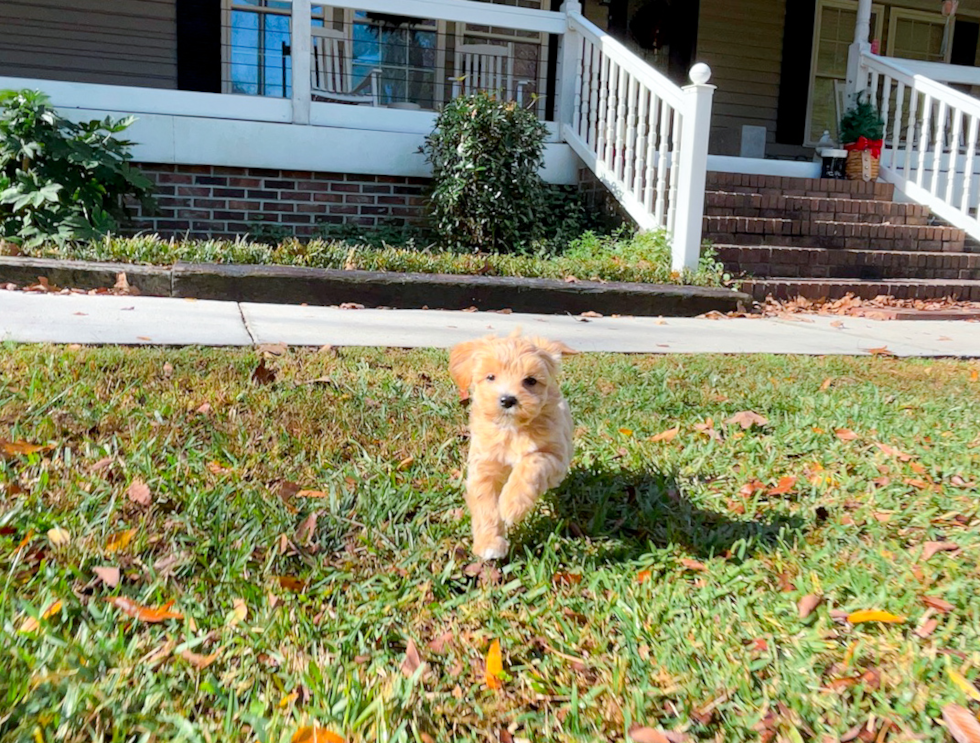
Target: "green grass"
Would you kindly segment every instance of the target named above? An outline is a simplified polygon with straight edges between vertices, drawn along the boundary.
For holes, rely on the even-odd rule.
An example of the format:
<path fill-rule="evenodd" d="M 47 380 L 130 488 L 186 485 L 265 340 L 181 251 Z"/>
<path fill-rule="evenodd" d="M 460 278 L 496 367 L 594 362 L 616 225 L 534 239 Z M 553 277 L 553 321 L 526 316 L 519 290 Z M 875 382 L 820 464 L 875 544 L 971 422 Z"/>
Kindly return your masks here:
<path fill-rule="evenodd" d="M 980 480 L 980 385 L 975 362 L 827 358 L 579 356 L 567 361 L 564 387 L 575 414 L 577 454 L 571 474 L 518 531 L 510 559 L 481 577 L 468 575 L 468 517 L 460 510 L 465 416 L 447 379 L 444 351 L 295 350 L 269 362 L 278 372 L 274 384 L 258 386 L 249 379 L 257 361 L 254 351 L 78 349 L 0 345 L 0 439 L 50 444 L 50 450 L 0 459 L 0 741 L 286 741 L 301 726 L 317 723 L 351 741 L 497 740 L 500 727 L 530 741 L 623 741 L 633 723 L 686 732 L 692 740 L 753 741 L 763 717 L 782 741 L 829 740 L 870 719 L 895 723 L 880 741 L 947 740 L 936 719 L 948 701 L 978 709 L 948 678 L 949 668 L 980 679 L 980 529 L 975 481 Z M 156 607 L 171 601 L 184 618 L 149 625 L 129 619 L 105 600 L 116 595 Z M 481 662 L 493 639 L 500 640 L 507 677 L 500 692 L 485 688 Z M 905 623 L 847 625 L 829 613 L 880 608 L 908 618 Z M 928 638 L 915 634 L 926 613 L 923 595 L 951 603 Z M 741 410 L 755 410 L 770 422 L 745 432 L 722 421 Z M 410 640 L 420 649 L 427 671 L 407 678 L 400 670 Z M 799 479 L 786 493 L 739 492 L 754 479 L 770 487 L 788 475 Z M 922 559 L 923 543 L 954 540 L 963 550 Z M 120 567 L 123 581 L 112 590 L 93 576 L 95 566 Z M 150 486 L 151 505 L 134 504 L 125 493 L 137 477 Z M 63 606 L 31 633 L 18 630 L 58 598 Z M 800 620 L 796 604 L 807 593 L 824 597 L 810 617 Z M 202 671 L 181 655 L 187 651 L 219 657 Z M 70 542 L 54 547 L 46 535 L 52 527 L 68 530 Z M 870 669 L 877 669 L 881 683 L 843 682 Z M 113 552 L 111 538 L 135 529 L 131 543 Z M 318 518 L 310 539 L 296 532 L 314 511 Z M 680 433 L 669 443 L 649 438 L 676 425 Z M 695 428 L 711 417 L 722 441 Z M 446 632 L 450 638 L 441 653 L 426 646 Z M 282 587 L 282 575 L 303 582 L 299 593 Z M 248 608 L 245 620 L 234 622 L 237 598 Z M 298 497 L 296 487 L 323 492 L 323 498 Z M 837 428 L 854 430 L 857 439 L 840 441 Z"/>
<path fill-rule="evenodd" d="M 670 247 L 665 234 L 651 233 L 628 236 L 623 233 L 606 236 L 588 233 L 574 240 L 561 253 L 478 254 L 450 251 L 434 246 L 416 245 L 411 238 L 401 244 L 390 244 L 369 233 L 347 239 L 302 241 L 284 240 L 273 245 L 257 241 L 181 240 L 164 240 L 156 236 L 124 238 L 112 237 L 88 243 L 18 248 L 24 255 L 82 260 L 111 261 L 152 265 L 170 265 L 178 261 L 223 263 L 288 265 L 318 268 L 505 276 L 563 279 L 573 276 L 581 280 L 623 281 L 711 286 L 721 286 L 729 281 L 710 248 L 706 248 L 698 270 L 679 273 L 671 271 Z"/>

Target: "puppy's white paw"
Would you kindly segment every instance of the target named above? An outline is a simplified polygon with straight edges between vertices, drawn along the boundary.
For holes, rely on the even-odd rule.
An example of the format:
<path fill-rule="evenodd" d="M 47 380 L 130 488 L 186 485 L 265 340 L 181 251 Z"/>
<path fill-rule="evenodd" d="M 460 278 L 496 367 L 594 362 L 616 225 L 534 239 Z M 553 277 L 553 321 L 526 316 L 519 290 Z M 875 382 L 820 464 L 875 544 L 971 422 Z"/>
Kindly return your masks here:
<path fill-rule="evenodd" d="M 509 541 L 502 537 L 497 537 L 488 545 L 476 551 L 476 553 L 482 560 L 489 560 L 502 558 L 506 556 L 509 550 Z"/>

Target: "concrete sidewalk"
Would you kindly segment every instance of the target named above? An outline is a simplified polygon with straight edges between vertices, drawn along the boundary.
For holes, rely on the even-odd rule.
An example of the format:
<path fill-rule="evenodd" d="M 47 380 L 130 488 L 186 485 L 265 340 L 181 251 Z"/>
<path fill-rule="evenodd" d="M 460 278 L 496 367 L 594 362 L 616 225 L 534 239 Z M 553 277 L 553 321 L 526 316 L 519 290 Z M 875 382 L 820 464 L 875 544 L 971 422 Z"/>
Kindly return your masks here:
<path fill-rule="evenodd" d="M 149 297 L 42 294 L 0 290 L 0 341 L 96 344 L 244 346 L 265 343 L 317 346 L 447 347 L 459 341 L 490 333 L 505 334 L 520 326 L 525 332 L 560 339 L 581 351 L 644 353 L 761 353 L 827 355 L 866 355 L 873 349 L 885 347 L 898 356 L 980 357 L 980 322 L 886 322 L 847 317 L 799 315 L 776 319 L 624 318 L 584 318 L 568 316 L 413 310 L 343 310 L 338 308 L 208 301 Z"/>

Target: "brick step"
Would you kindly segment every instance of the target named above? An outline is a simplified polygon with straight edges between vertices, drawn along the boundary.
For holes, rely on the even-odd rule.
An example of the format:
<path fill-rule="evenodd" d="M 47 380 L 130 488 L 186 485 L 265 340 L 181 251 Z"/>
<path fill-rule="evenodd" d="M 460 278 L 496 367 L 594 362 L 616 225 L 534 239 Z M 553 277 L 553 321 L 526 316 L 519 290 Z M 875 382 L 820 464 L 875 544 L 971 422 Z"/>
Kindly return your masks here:
<path fill-rule="evenodd" d="M 980 280 L 980 254 L 959 253 L 832 249 L 803 247 L 716 245 L 718 260 L 724 263 L 726 270 L 736 275 L 744 273 L 755 277 L 861 279 L 861 280 L 906 279 Z"/>
<path fill-rule="evenodd" d="M 821 198 L 805 196 L 765 195 L 757 193 L 741 193 L 721 191 L 707 191 L 705 201 L 705 214 L 709 216 L 731 216 L 755 218 L 810 219 L 823 221 L 883 223 L 928 226 L 931 213 L 928 207 L 916 204 L 876 200 L 845 198 Z"/>
<path fill-rule="evenodd" d="M 895 225 L 829 221 L 768 218 L 705 216 L 703 220 L 703 238 L 723 244 L 760 245 L 785 245 L 790 241 L 794 247 L 845 248 L 850 249 L 948 252 L 963 252 L 966 237 L 964 231 L 946 226 Z"/>
<path fill-rule="evenodd" d="M 858 199 L 892 201 L 894 193 L 894 185 L 882 182 L 870 182 L 828 179 L 809 179 L 778 176 L 767 176 L 732 173 L 709 172 L 707 176 L 706 189 L 711 190 L 768 195 L 805 196 L 820 198 L 854 198 Z"/>
<path fill-rule="evenodd" d="M 763 301 L 770 295 L 777 299 L 800 297 L 811 299 L 839 299 L 850 293 L 864 299 L 872 299 L 883 294 L 901 299 L 939 299 L 950 297 L 962 301 L 980 301 L 980 281 L 922 280 L 908 280 L 902 279 L 877 281 L 812 279 L 775 277 L 771 278 L 742 281 L 741 290 L 752 295 L 758 301 Z"/>

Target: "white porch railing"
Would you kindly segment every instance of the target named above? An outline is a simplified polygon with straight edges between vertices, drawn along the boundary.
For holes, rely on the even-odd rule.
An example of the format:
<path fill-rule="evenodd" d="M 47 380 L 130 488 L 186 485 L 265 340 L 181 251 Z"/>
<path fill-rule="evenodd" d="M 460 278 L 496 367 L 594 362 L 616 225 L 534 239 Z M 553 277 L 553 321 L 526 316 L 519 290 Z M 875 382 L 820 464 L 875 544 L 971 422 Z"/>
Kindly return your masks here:
<path fill-rule="evenodd" d="M 856 91 L 866 91 L 878 106 L 886 123 L 885 142 L 881 158 L 881 176 L 912 199 L 929 207 L 935 214 L 980 240 L 978 209 L 980 205 L 980 159 L 976 156 L 980 141 L 980 100 L 943 84 L 939 79 L 961 84 L 980 84 L 980 69 L 974 68 L 880 57 L 862 53 Z"/>
<path fill-rule="evenodd" d="M 563 140 L 569 144 L 642 229 L 664 228 L 673 235 L 673 269 L 696 267 L 700 253 L 713 86 L 707 84 L 711 70 L 705 65 L 696 65 L 691 74 L 694 85 L 682 89 L 582 16 L 577 3 L 565 2 L 569 28 L 564 34 L 558 115 Z"/>

